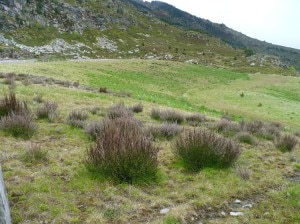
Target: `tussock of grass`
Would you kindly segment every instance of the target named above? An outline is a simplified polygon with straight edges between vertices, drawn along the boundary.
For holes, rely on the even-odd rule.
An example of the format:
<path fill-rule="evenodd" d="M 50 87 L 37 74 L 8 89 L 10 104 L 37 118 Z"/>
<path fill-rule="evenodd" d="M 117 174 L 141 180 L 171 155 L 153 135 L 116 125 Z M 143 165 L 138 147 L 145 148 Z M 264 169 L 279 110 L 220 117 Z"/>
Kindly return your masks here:
<path fill-rule="evenodd" d="M 294 150 L 298 143 L 298 138 L 291 134 L 284 134 L 284 135 L 277 137 L 275 141 L 275 144 L 278 149 L 283 152 L 292 152 L 290 151 Z"/>
<path fill-rule="evenodd" d="M 22 160 L 27 163 L 45 162 L 48 160 L 47 155 L 48 152 L 46 150 L 42 149 L 40 144 L 29 142 L 22 157 Z"/>

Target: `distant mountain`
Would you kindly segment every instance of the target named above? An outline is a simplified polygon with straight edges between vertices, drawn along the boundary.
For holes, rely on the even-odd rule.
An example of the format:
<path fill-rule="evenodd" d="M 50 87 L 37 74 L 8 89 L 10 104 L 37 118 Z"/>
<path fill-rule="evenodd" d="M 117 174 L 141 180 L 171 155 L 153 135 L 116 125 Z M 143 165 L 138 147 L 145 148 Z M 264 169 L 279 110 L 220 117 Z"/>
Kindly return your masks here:
<path fill-rule="evenodd" d="M 195 17 L 168 4 L 160 2 L 144 2 L 140 0 L 0 0 L 0 58 L 37 58 L 41 60 L 47 60 L 65 58 L 141 58 L 183 61 L 196 64 L 198 63 L 223 68 L 240 71 L 291 74 L 296 74 L 294 70 L 289 67 L 292 65 L 299 69 L 299 51 L 292 49 L 273 45 L 250 38 L 229 28 L 222 24 L 216 24 L 209 21 Z"/>
<path fill-rule="evenodd" d="M 300 50 L 281 46 L 272 44 L 249 37 L 241 33 L 229 28 L 223 24 L 212 23 L 208 20 L 202 19 L 176 8 L 173 6 L 163 2 L 157 1 L 153 1 L 149 3 L 141 1 L 131 0 L 136 7 L 149 10 L 153 14 L 158 18 L 170 24 L 180 27 L 184 29 L 201 31 L 218 38 L 236 48 L 251 49 L 259 53 L 278 56 L 284 63 L 294 66 L 296 69 L 300 71 Z"/>

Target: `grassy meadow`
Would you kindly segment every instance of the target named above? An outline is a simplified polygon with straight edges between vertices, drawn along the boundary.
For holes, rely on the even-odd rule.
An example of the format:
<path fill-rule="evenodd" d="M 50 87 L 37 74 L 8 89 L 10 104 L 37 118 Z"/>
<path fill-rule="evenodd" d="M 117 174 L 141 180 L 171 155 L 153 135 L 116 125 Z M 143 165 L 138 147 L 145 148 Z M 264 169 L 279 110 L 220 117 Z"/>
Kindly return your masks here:
<path fill-rule="evenodd" d="M 300 195 L 299 177 L 300 161 L 299 145 L 291 152 L 284 153 L 277 149 L 272 140 L 257 136 L 259 143 L 255 144 L 240 143 L 241 154 L 234 166 L 224 169 L 205 168 L 197 173 L 187 171 L 172 153 L 173 139 L 159 138 L 154 140 L 154 144 L 161 148 L 158 154 L 159 177 L 156 183 L 142 184 L 117 184 L 112 181 L 101 178 L 88 171 L 84 165 L 88 146 L 95 144 L 82 129 L 72 126 L 67 123 L 68 114 L 75 109 L 88 113 L 88 121 L 102 120 L 106 115 L 110 107 L 122 101 L 127 107 L 142 103 L 144 110 L 134 116 L 147 125 L 159 125 L 161 121 L 153 120 L 150 115 L 153 108 L 174 109 L 182 114 L 201 113 L 208 118 L 205 125 L 212 127 L 219 122 L 223 115 L 232 117 L 234 124 L 243 120 L 249 122 L 255 120 L 280 123 L 283 127 L 281 132 L 300 135 L 300 79 L 296 77 L 284 76 L 273 74 L 248 74 L 177 62 L 150 60 L 92 60 L 80 61 L 9 63 L 0 63 L 0 73 L 29 74 L 33 76 L 16 76 L 14 88 L 4 83 L 6 78 L 0 78 L 1 95 L 5 94 L 12 88 L 19 99 L 25 99 L 33 113 L 41 104 L 33 99 L 38 96 L 44 100 L 57 102 L 59 115 L 53 122 L 35 118 L 38 129 L 30 140 L 12 137 L 0 129 L 0 158 L 10 203 L 13 223 L 164 223 L 168 224 L 185 223 L 299 223 Z M 38 144 L 45 153 L 42 160 L 28 160 L 25 156 L 31 144 Z M 234 211 L 242 211 L 244 215 L 235 217 L 228 214 Z M 181 125 L 185 130 L 193 128 L 185 121 Z M 236 140 L 234 133 L 219 133 Z M 100 87 L 106 90 L 99 92 Z"/>

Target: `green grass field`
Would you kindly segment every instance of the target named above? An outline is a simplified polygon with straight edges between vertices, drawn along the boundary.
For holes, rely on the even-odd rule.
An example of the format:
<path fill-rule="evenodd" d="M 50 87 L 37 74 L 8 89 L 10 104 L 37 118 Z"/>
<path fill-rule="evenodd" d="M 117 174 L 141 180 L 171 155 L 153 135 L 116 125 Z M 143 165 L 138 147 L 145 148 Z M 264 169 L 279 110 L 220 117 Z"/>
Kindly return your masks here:
<path fill-rule="evenodd" d="M 299 144 L 294 152 L 283 153 L 276 149 L 272 141 L 261 139 L 258 145 L 241 144 L 242 152 L 235 166 L 224 170 L 205 169 L 198 173 L 189 173 L 176 161 L 172 152 L 172 140 L 159 139 L 154 143 L 161 147 L 159 155 L 160 181 L 151 185 L 139 185 L 115 184 L 110 181 L 95 178 L 83 165 L 87 147 L 93 143 L 81 129 L 71 127 L 65 122 L 70 111 L 77 109 L 88 111 L 95 106 L 100 108 L 96 115 L 89 115 L 90 120 L 103 119 L 109 107 L 116 103 L 123 102 L 128 106 L 141 102 L 145 111 L 135 116 L 146 124 L 159 122 L 150 118 L 150 109 L 159 107 L 175 109 L 183 113 L 198 112 L 205 114 L 212 120 L 218 120 L 224 114 L 232 115 L 236 121 L 245 120 L 260 120 L 266 122 L 278 122 L 282 124 L 286 133 L 294 133 L 300 130 L 300 78 L 286 76 L 239 73 L 197 65 L 163 61 L 139 60 L 104 60 L 100 61 L 81 61 L 10 63 L 0 64 L 0 72 L 12 72 L 52 78 L 57 80 L 77 82 L 81 85 L 95 88 L 105 87 L 117 94 L 107 94 L 48 83 L 35 84 L 29 81 L 26 85 L 17 80 L 15 91 L 18 98 L 26 100 L 33 111 L 39 106 L 32 99 L 38 94 L 42 95 L 43 99 L 57 102 L 60 114 L 59 119 L 52 123 L 42 120 L 36 120 L 38 131 L 29 141 L 12 137 L 0 130 L 0 157 L 10 202 L 13 223 L 166 223 L 170 224 L 181 223 L 264 223 L 299 223 L 300 196 L 299 183 L 286 179 L 299 171 L 300 157 Z M 47 161 L 33 163 L 24 161 L 23 157 L 26 147 L 31 142 L 39 144 L 47 153 Z M 237 167 L 247 170 L 251 173 L 250 180 L 242 180 Z M 0 79 L 1 94 L 8 93 L 8 86 Z M 245 215 L 236 217 L 228 215 L 232 211 L 242 211 Z M 235 203 L 236 198 L 253 207 L 251 209 Z M 164 208 L 171 209 L 166 215 L 159 212 Z M 184 122 L 184 128 L 191 128 Z"/>

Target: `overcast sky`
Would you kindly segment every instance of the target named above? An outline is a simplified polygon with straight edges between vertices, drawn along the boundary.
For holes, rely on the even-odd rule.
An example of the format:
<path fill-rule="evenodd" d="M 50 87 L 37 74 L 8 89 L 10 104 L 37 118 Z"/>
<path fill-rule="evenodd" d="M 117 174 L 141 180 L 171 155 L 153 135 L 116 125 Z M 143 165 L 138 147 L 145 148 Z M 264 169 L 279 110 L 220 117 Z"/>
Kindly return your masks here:
<path fill-rule="evenodd" d="M 182 10 L 202 18 L 218 23 L 223 23 L 227 26 L 254 38 L 276 44 L 300 49 L 300 0 L 219 0 L 160 0 L 160 1 L 166 2 Z"/>

